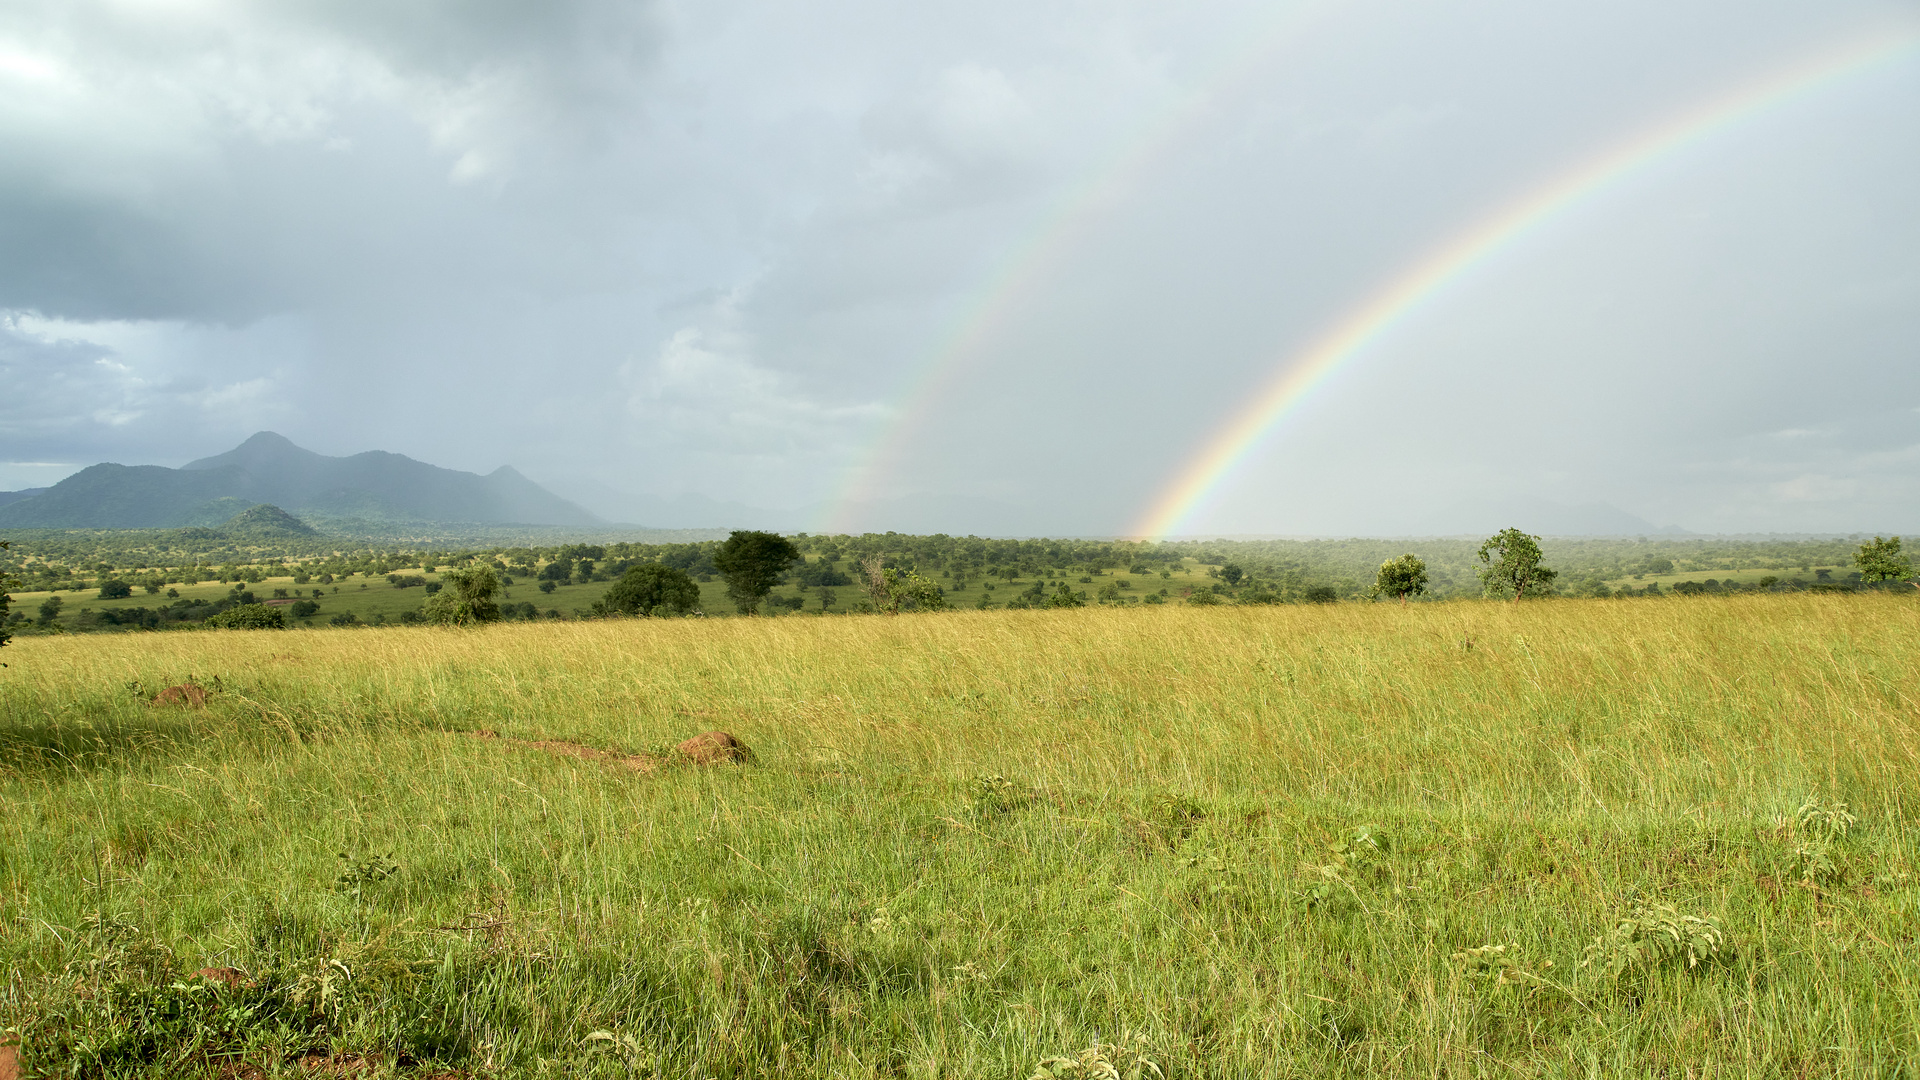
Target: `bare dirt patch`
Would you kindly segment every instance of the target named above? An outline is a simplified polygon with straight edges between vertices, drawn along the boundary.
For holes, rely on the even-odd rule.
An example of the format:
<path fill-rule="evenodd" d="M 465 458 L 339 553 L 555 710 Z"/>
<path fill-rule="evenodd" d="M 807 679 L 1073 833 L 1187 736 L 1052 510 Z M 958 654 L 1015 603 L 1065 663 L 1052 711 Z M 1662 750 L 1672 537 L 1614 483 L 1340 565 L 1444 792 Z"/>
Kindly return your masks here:
<path fill-rule="evenodd" d="M 20 1080 L 20 1070 L 18 1056 L 18 1046 L 14 1044 L 0 1045 L 0 1080 Z"/>
<path fill-rule="evenodd" d="M 523 740 L 504 737 L 489 728 L 471 733 L 474 737 L 498 742 L 520 748 L 540 750 L 557 755 L 592 761 L 648 775 L 675 760 L 697 765 L 747 762 L 752 760 L 752 750 L 730 733 L 719 731 L 707 732 L 684 741 L 667 758 L 654 754 L 625 754 L 562 740 Z"/>
<path fill-rule="evenodd" d="M 752 750 L 730 733 L 716 730 L 703 733 L 681 742 L 675 749 L 683 758 L 695 764 L 734 763 L 744 763 L 752 760 Z"/>
<path fill-rule="evenodd" d="M 190 706 L 196 708 L 204 707 L 209 695 L 206 689 L 194 683 L 187 683 L 168 687 L 153 698 L 150 704 L 154 706 Z"/>
<path fill-rule="evenodd" d="M 329 1077 L 352 1077 L 372 1074 L 378 1067 L 378 1057 L 348 1053 L 330 1054 L 308 1053 L 298 1059 L 299 1067 L 310 1075 Z"/>
<path fill-rule="evenodd" d="M 655 772 L 663 764 L 659 758 L 645 754 L 630 755 L 621 754 L 562 740 L 525 740 L 502 737 L 490 729 L 474 732 L 475 737 L 495 741 L 518 748 L 541 750 L 558 755 L 594 761 L 645 774 Z"/>

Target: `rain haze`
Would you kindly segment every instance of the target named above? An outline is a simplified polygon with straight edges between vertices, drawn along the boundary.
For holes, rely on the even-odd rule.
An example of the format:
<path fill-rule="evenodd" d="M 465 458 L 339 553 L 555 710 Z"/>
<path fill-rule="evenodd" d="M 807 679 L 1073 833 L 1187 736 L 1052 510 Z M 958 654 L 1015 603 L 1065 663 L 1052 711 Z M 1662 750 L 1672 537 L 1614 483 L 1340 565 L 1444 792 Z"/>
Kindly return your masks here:
<path fill-rule="evenodd" d="M 96 461 L 179 466 L 269 429 L 326 455 L 380 449 L 483 474 L 505 463 L 610 521 L 650 525 L 1012 534 L 1342 535 L 1529 531 L 1920 531 L 1920 15 L 1910 2 L 1039 3 L 463 3 L 8 0 L 0 25 L 0 490 L 44 486 Z"/>

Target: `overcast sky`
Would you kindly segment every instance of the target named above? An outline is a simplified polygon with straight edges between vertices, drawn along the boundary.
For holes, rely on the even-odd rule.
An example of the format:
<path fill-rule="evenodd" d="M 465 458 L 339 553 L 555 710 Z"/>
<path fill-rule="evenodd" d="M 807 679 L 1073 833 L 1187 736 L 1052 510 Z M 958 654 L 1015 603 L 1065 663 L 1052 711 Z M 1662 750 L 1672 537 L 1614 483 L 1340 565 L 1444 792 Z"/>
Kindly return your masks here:
<path fill-rule="evenodd" d="M 282 0 L 0 0 L 0 489 L 45 485 L 98 460 L 179 465 L 269 428 L 324 454 L 382 449 L 481 473 L 506 463 L 612 519 L 664 525 L 741 524 L 681 495 L 764 509 L 786 527 L 1102 534 L 1127 531 L 1217 428 L 1291 357 L 1428 252 L 1577 164 L 1693 108 L 1839 47 L 1908 41 L 1893 58 L 1706 135 L 1505 247 L 1350 363 L 1296 409 L 1185 527 L 1191 533 L 1396 534 L 1543 525 L 1563 510 L 1705 531 L 1920 531 L 1920 46 L 1920 11 L 1911 0 L 1317 3 L 971 0 L 965 3 Z"/>

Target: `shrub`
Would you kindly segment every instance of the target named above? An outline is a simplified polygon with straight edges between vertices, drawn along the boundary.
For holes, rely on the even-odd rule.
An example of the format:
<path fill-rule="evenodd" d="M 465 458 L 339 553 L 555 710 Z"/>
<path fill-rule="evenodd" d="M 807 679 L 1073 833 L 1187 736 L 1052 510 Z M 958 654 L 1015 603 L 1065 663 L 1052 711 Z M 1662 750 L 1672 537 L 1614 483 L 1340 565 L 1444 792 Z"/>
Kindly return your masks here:
<path fill-rule="evenodd" d="M 117 579 L 113 579 L 101 583 L 98 595 L 100 599 L 117 599 L 130 597 L 133 592 L 132 586 L 127 582 Z"/>
<path fill-rule="evenodd" d="M 321 606 L 313 600 L 300 600 L 291 605 L 291 614 L 296 617 L 304 618 L 309 617 L 316 613 Z"/>
<path fill-rule="evenodd" d="M 285 614 L 280 608 L 262 604 L 242 604 L 207 618 L 205 626 L 232 629 L 284 629 L 286 625 Z"/>

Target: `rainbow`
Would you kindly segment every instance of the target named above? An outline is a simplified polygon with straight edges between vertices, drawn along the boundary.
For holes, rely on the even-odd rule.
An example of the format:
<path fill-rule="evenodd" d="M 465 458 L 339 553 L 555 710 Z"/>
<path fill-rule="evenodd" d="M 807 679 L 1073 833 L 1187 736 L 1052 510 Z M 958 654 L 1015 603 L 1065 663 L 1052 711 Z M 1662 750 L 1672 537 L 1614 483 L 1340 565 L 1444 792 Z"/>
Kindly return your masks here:
<path fill-rule="evenodd" d="M 1333 374 L 1466 275 L 1562 215 L 1649 166 L 1712 135 L 1898 59 L 1920 44 L 1920 33 L 1910 31 L 1891 40 L 1882 38 L 1829 52 L 1713 100 L 1590 159 L 1455 236 L 1388 283 L 1301 352 L 1290 354 L 1266 387 L 1207 442 L 1154 501 L 1130 534 L 1146 539 L 1167 536 L 1185 524 L 1298 404 Z"/>
<path fill-rule="evenodd" d="M 1121 203 L 1130 181 L 1165 157 L 1210 105 L 1233 92 L 1234 85 L 1259 73 L 1263 62 L 1316 25 L 1315 17 L 1333 9 L 1332 0 L 1301 0 L 1233 36 L 1233 44 L 1207 65 L 1212 73 L 1196 82 L 1197 87 L 1154 112 L 1079 182 L 1066 191 L 983 280 L 907 378 L 892 417 L 858 459 L 820 523 L 820 532 L 848 532 L 859 502 L 875 495 L 910 438 L 924 427 L 948 384 L 965 366 L 960 362 L 980 348 L 1101 218 L 1104 212 Z"/>

